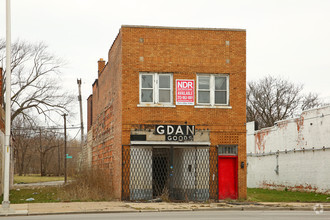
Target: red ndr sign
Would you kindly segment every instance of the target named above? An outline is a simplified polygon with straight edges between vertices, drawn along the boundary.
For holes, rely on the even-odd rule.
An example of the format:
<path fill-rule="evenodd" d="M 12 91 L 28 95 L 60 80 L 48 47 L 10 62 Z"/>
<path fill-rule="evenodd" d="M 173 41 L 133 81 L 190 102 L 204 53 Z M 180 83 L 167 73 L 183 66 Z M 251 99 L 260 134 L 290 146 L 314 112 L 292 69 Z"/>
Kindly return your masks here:
<path fill-rule="evenodd" d="M 194 105 L 194 80 L 183 80 L 177 79 L 176 82 L 176 105 Z"/>

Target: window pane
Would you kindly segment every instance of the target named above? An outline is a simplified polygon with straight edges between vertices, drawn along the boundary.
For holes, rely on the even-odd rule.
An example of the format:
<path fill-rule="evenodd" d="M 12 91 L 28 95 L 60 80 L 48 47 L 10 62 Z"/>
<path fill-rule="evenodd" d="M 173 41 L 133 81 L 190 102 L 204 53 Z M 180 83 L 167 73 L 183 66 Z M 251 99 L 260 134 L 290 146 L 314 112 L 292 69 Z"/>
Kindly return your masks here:
<path fill-rule="evenodd" d="M 159 90 L 159 102 L 168 102 L 172 101 L 170 99 L 170 90 Z"/>
<path fill-rule="evenodd" d="M 227 85 L 226 84 L 226 77 L 215 77 L 215 90 L 226 90 Z"/>
<path fill-rule="evenodd" d="M 210 92 L 208 91 L 199 91 L 198 94 L 198 103 L 210 103 Z"/>
<path fill-rule="evenodd" d="M 226 93 L 225 91 L 216 91 L 215 94 L 215 104 L 227 104 L 227 100 Z"/>
<path fill-rule="evenodd" d="M 218 155 L 237 155 L 237 146 L 218 146 Z"/>
<path fill-rule="evenodd" d="M 153 90 L 151 89 L 142 89 L 141 92 L 141 101 L 144 102 L 153 102 Z"/>
<path fill-rule="evenodd" d="M 198 77 L 198 88 L 201 89 L 209 89 L 210 87 L 210 77 Z"/>
<path fill-rule="evenodd" d="M 153 88 L 153 75 L 143 75 L 141 76 L 142 80 L 142 88 Z"/>
<path fill-rule="evenodd" d="M 159 88 L 170 88 L 170 75 L 159 75 Z"/>

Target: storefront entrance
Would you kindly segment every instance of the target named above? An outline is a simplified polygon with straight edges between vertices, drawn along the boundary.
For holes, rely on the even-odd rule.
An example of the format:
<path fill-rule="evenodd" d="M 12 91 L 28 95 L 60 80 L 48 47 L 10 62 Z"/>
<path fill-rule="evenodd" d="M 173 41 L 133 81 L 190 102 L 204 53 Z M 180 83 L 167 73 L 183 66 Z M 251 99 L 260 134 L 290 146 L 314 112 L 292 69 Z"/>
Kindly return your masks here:
<path fill-rule="evenodd" d="M 160 197 L 160 196 L 168 194 L 169 183 L 169 179 L 170 157 L 170 149 L 168 148 L 155 148 L 154 150 L 153 148 L 152 161 L 152 181 L 153 197 Z"/>
<path fill-rule="evenodd" d="M 204 201 L 209 199 L 210 176 L 209 153 L 209 147 L 201 147 L 187 146 L 183 147 L 171 146 L 131 146 L 129 156 L 129 176 L 123 176 L 124 180 L 129 177 L 129 198 L 131 200 L 148 200 L 158 198 L 181 201 Z"/>

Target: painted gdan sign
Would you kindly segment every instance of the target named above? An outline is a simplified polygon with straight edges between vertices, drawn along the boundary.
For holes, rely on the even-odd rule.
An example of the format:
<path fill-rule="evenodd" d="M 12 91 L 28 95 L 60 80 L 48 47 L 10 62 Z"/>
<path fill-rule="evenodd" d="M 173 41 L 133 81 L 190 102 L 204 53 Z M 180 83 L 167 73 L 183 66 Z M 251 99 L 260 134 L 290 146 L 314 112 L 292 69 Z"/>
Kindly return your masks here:
<path fill-rule="evenodd" d="M 158 135 L 165 135 L 165 140 L 168 141 L 181 141 L 179 142 L 188 141 L 193 141 L 193 140 L 195 133 L 195 126 L 193 125 L 156 125 L 155 128 L 155 134 Z"/>
<path fill-rule="evenodd" d="M 177 79 L 176 82 L 176 105 L 194 105 L 194 80 L 181 79 Z"/>

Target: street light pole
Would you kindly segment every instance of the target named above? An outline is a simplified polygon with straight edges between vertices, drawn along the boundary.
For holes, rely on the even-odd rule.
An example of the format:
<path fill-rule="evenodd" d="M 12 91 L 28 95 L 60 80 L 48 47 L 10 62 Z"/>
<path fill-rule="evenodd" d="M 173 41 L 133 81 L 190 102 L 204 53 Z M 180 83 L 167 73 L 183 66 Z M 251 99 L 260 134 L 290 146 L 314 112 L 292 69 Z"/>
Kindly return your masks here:
<path fill-rule="evenodd" d="M 9 196 L 9 186 L 10 178 L 9 180 L 10 162 L 10 142 L 11 120 L 11 21 L 10 4 L 10 0 L 6 0 L 6 94 L 5 117 L 5 146 L 4 150 L 5 158 L 4 168 L 3 191 L 3 196 L 2 209 L 9 209 L 10 205 Z"/>

